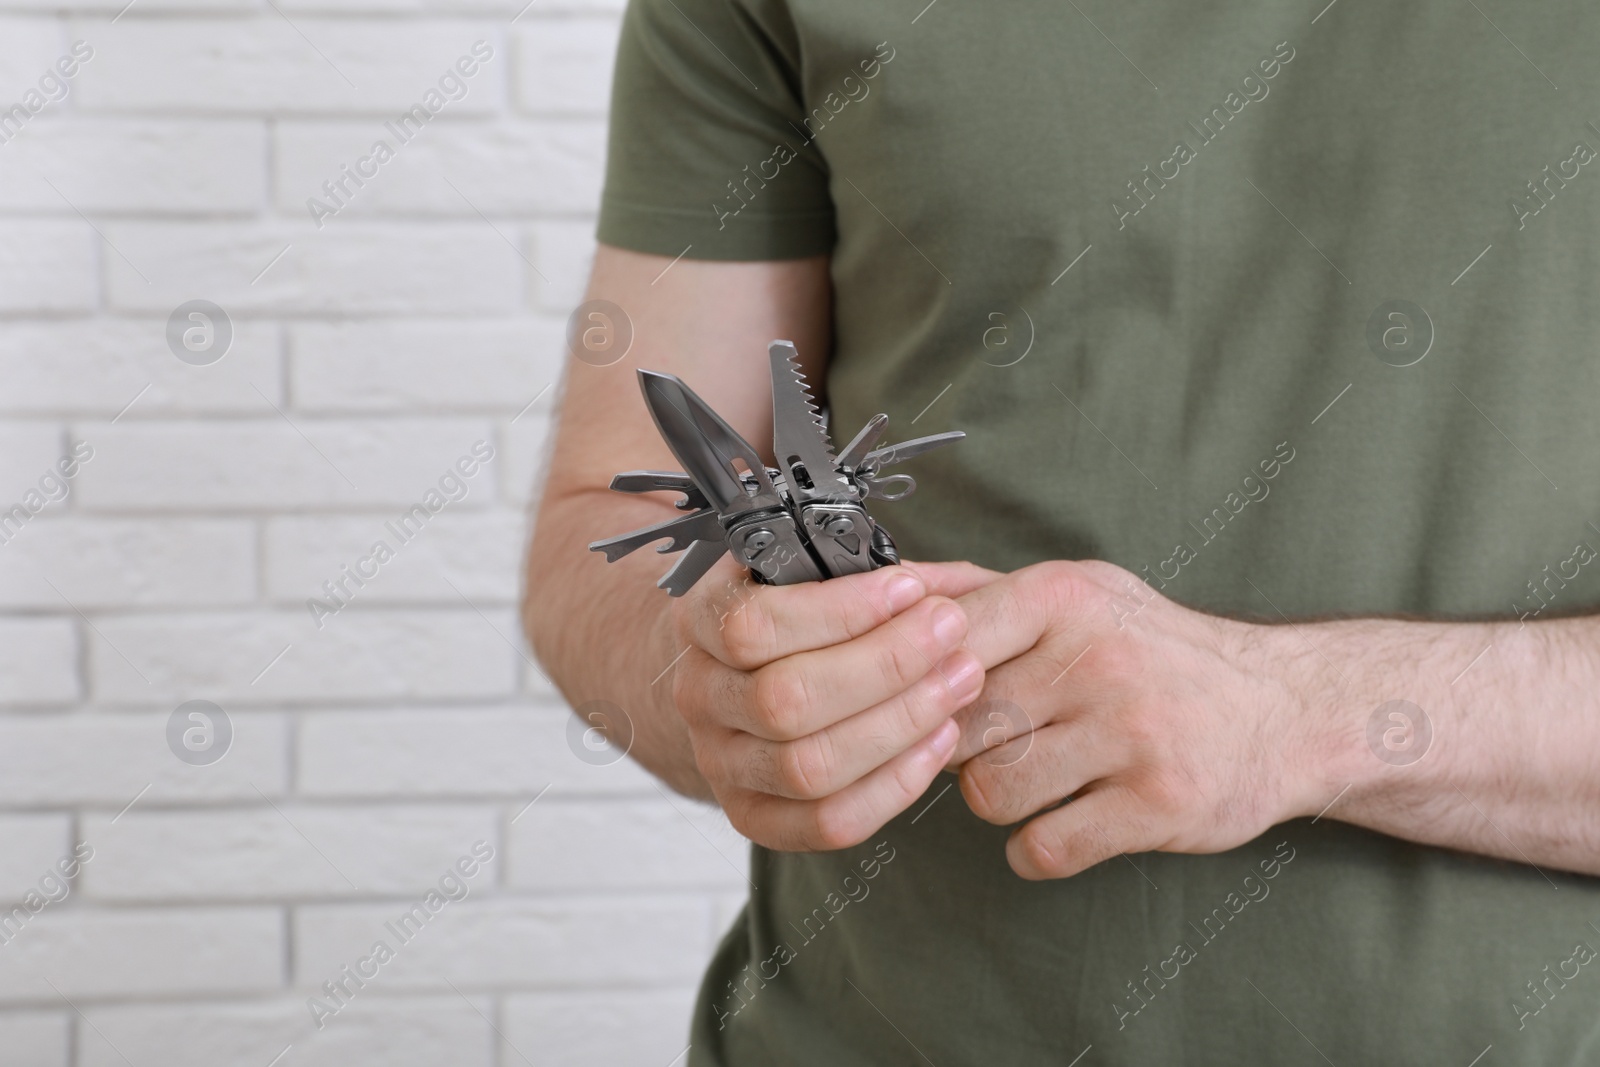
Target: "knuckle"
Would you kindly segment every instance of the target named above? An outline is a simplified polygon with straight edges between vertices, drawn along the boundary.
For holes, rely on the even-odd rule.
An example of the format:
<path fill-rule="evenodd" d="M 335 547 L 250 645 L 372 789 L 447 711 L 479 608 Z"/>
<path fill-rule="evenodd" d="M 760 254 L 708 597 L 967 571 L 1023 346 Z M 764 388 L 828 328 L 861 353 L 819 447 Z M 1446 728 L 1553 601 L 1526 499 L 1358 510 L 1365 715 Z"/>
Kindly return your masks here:
<path fill-rule="evenodd" d="M 920 676 L 919 664 L 924 671 L 928 663 L 924 651 L 890 633 L 886 635 L 886 640 L 874 651 L 872 669 L 878 676 L 898 686 L 905 686 Z"/>
<path fill-rule="evenodd" d="M 1104 585 L 1119 589 L 1124 582 L 1134 578 L 1132 573 L 1121 567 L 1108 561 L 1092 560 L 1077 561 L 1076 565 L 1082 573 Z"/>
<path fill-rule="evenodd" d="M 812 815 L 811 838 L 812 847 L 820 851 L 834 851 L 858 844 L 871 834 L 871 829 L 862 826 L 851 805 L 843 803 L 818 803 Z"/>
<path fill-rule="evenodd" d="M 1123 687 L 1142 679 L 1145 669 L 1144 654 L 1134 641 L 1114 639 L 1097 643 L 1091 650 L 1086 658 L 1092 672 L 1102 683 L 1112 687 Z"/>
<path fill-rule="evenodd" d="M 766 664 L 774 658 L 776 647 L 775 623 L 771 614 L 753 597 L 736 606 L 720 620 L 719 629 L 721 647 L 731 665 L 741 669 L 754 669 Z"/>
<path fill-rule="evenodd" d="M 1188 801 L 1189 790 L 1179 774 L 1165 768 L 1148 771 L 1139 783 L 1138 792 L 1145 807 L 1164 819 L 1180 815 L 1190 809 Z"/>
<path fill-rule="evenodd" d="M 937 773 L 937 768 L 927 771 L 920 769 L 922 764 L 901 760 L 893 771 L 892 777 L 896 787 L 893 810 L 897 813 L 902 811 L 925 792 L 933 775 Z"/>
<path fill-rule="evenodd" d="M 728 796 L 719 798 L 730 825 L 742 836 L 760 846 L 780 852 L 803 851 L 805 846 L 796 842 L 792 831 L 786 830 L 782 819 L 774 819 L 770 803 L 759 795 L 735 788 L 728 790 Z"/>
<path fill-rule="evenodd" d="M 1053 560 L 1040 563 L 1029 569 L 1037 571 L 1040 588 L 1050 608 L 1057 614 L 1077 614 L 1086 608 L 1090 599 L 1098 589 L 1081 564 L 1071 561 Z"/>
<path fill-rule="evenodd" d="M 1031 870 L 1045 877 L 1060 877 L 1066 874 L 1069 868 L 1066 859 L 1065 842 L 1058 840 L 1037 821 L 1026 826 L 1017 834 L 1017 847 Z"/>
<path fill-rule="evenodd" d="M 987 766 L 980 762 L 970 762 L 962 768 L 959 781 L 963 795 L 973 813 L 985 821 L 997 825 L 1003 825 L 1010 820 L 1003 818 L 994 788 L 996 784 L 991 775 Z"/>
<path fill-rule="evenodd" d="M 934 718 L 943 710 L 938 692 L 945 689 L 942 683 L 938 683 L 934 692 L 927 692 L 925 687 L 919 687 L 923 692 L 909 692 L 892 703 L 887 728 L 871 738 L 877 752 L 885 754 L 900 750 L 908 743 L 921 736 Z"/>
<path fill-rule="evenodd" d="M 779 789 L 785 795 L 794 799 L 809 800 L 818 799 L 830 793 L 830 762 L 823 748 L 822 734 L 782 744 L 777 750 L 774 776 Z"/>
<path fill-rule="evenodd" d="M 794 740 L 802 736 L 799 726 L 802 712 L 810 703 L 810 688 L 803 673 L 784 665 L 775 665 L 756 672 L 750 712 L 756 725 L 777 740 Z"/>

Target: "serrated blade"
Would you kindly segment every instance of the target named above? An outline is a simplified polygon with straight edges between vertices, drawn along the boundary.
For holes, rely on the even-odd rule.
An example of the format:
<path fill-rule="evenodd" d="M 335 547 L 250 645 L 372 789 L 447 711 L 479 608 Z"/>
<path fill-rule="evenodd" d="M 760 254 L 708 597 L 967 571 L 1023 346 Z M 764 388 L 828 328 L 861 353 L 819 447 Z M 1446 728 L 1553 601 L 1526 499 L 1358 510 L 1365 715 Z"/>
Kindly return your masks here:
<path fill-rule="evenodd" d="M 830 441 L 800 367 L 795 346 L 789 341 L 775 341 L 768 347 L 773 386 L 774 444 L 778 466 L 784 473 L 791 495 L 797 504 L 821 501 L 847 501 L 856 498 L 856 491 L 839 471 Z M 795 469 L 803 467 L 803 475 Z"/>
<path fill-rule="evenodd" d="M 645 402 L 663 438 L 712 507 L 725 519 L 756 509 L 783 507 L 783 502 L 767 477 L 763 460 L 753 448 L 682 381 L 675 376 L 641 369 L 638 373 Z M 734 460 L 741 461 L 756 480 L 752 491 L 743 484 Z"/>

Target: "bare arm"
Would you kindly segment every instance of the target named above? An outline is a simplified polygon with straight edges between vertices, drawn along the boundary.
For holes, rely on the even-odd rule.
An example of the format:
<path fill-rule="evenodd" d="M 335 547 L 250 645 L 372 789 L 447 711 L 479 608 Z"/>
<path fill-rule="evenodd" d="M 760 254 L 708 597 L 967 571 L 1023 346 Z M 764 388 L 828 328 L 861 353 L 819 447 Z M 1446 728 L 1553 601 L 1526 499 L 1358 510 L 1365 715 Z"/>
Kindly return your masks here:
<path fill-rule="evenodd" d="M 1330 660 L 1300 655 L 1295 676 L 1309 715 L 1329 718 L 1332 747 L 1321 784 L 1329 800 L 1349 786 L 1325 815 L 1408 839 L 1545 867 L 1600 875 L 1600 619 L 1585 617 L 1528 623 L 1435 623 L 1365 620 L 1319 624 L 1304 631 Z"/>
<path fill-rule="evenodd" d="M 970 621 L 968 644 L 988 669 L 985 700 L 1005 699 L 1027 711 L 1023 732 L 989 754 L 986 724 L 963 712 L 966 735 L 951 759 L 962 766 L 962 791 L 976 814 L 1000 825 L 1020 824 L 1007 849 L 1014 869 L 1031 879 L 1068 876 L 1119 853 L 1156 850 L 1207 854 L 1235 847 L 1296 816 L 1341 820 L 1405 839 L 1558 870 L 1600 875 L 1600 622 L 1592 617 L 1521 623 L 1426 622 L 1373 619 L 1265 626 L 1206 615 L 1169 601 L 1136 577 L 1107 563 L 1057 561 L 1015 571 L 960 599 Z"/>
<path fill-rule="evenodd" d="M 764 352 L 774 338 L 794 340 L 813 380 L 820 379 L 830 335 L 830 293 L 826 258 L 756 263 L 720 263 L 659 257 L 603 246 L 598 250 L 586 299 L 606 299 L 626 310 L 635 336 L 625 359 L 601 368 L 569 356 L 552 461 L 527 558 L 523 624 L 537 655 L 571 704 L 603 698 L 625 709 L 635 725 L 634 758 L 680 792 L 706 799 L 712 792 L 696 767 L 684 724 L 672 706 L 670 679 L 653 682 L 683 648 L 673 637 L 669 597 L 654 584 L 674 559 L 645 548 L 611 565 L 587 543 L 676 515 L 672 494 L 624 495 L 607 490 L 612 474 L 629 469 L 677 470 L 679 465 L 661 440 L 642 400 L 634 371 L 641 367 L 678 374 L 763 453 L 771 444 L 770 378 Z"/>

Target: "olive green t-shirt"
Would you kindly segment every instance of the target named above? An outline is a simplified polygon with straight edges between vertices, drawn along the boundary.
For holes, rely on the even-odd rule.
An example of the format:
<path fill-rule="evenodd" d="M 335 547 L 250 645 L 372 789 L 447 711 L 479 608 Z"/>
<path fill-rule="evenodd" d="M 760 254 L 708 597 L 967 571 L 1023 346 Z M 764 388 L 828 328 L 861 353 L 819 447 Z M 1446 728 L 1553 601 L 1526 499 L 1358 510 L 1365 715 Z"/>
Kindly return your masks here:
<path fill-rule="evenodd" d="M 1104 558 L 1138 573 L 1175 600 L 1212 612 L 1272 620 L 1335 614 L 1544 617 L 1600 603 L 1600 358 L 1600 245 L 1600 8 L 1539 0 L 1334 1 L 634 0 L 623 24 L 599 239 L 659 255 L 744 261 L 831 254 L 835 340 L 826 383 L 834 424 L 847 434 L 880 409 L 897 437 L 960 428 L 967 441 L 915 462 L 916 496 L 872 509 L 911 559 L 963 559 L 1006 570 L 1050 558 Z M 978 820 L 945 778 L 862 847 L 821 856 L 754 851 L 751 899 L 708 972 L 693 1022 L 693 1065 L 886 1065 L 1578 1064 L 1600 1062 L 1600 881 L 1412 844 L 1326 819 L 1295 821 L 1225 854 L 1120 856 L 1069 880 L 1024 882 L 1005 863 L 1006 830 Z M 1415 697 L 1397 674 L 1393 699 Z"/>

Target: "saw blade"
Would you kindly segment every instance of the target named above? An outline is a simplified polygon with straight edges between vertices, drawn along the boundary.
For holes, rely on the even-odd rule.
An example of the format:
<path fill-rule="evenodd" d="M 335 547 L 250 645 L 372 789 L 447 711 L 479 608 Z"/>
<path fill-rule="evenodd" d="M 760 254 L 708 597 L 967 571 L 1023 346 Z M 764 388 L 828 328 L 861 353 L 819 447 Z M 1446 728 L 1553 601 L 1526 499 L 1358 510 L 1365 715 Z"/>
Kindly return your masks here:
<path fill-rule="evenodd" d="M 796 503 L 853 500 L 858 493 L 839 470 L 830 440 L 800 367 L 795 346 L 789 341 L 775 341 L 768 347 L 773 387 L 774 443 L 776 459 Z"/>

